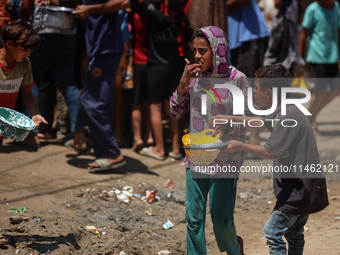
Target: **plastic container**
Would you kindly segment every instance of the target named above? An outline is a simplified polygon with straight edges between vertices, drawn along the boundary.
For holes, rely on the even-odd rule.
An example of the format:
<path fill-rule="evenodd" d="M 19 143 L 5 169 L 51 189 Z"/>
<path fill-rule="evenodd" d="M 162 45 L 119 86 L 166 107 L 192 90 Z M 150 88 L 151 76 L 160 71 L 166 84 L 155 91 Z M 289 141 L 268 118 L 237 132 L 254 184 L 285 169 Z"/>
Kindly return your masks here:
<path fill-rule="evenodd" d="M 25 139 L 29 132 L 35 128 L 35 125 L 33 121 L 29 118 L 23 114 L 16 111 L 8 108 L 0 107 L 0 135 L 17 141 L 21 141 Z"/>
<path fill-rule="evenodd" d="M 220 151 L 219 149 L 200 149 L 202 150 L 196 149 L 194 150 L 186 149 L 186 147 L 194 145 L 201 145 L 211 143 L 221 143 L 221 141 L 218 136 L 212 137 L 211 134 L 214 130 L 210 129 L 206 129 L 200 133 L 191 133 L 187 134 L 182 137 L 182 140 L 187 158 L 193 163 L 195 164 L 202 165 L 208 165 L 214 161 L 218 155 Z"/>

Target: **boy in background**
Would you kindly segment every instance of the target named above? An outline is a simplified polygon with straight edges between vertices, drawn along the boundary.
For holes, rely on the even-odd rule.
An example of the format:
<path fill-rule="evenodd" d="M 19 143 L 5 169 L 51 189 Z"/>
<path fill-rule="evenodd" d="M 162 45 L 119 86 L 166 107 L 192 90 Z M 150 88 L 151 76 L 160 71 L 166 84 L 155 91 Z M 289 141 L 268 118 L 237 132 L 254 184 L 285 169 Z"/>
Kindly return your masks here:
<path fill-rule="evenodd" d="M 47 124 L 47 122 L 40 114 L 36 100 L 33 96 L 31 88 L 33 84 L 33 79 L 31 65 L 28 58 L 32 49 L 36 49 L 40 44 L 40 38 L 31 25 L 22 20 L 15 20 L 15 21 L 6 26 L 2 32 L 2 36 L 4 43 L 4 48 L 0 48 L 0 107 L 4 107 L 13 109 L 21 86 L 23 98 L 25 104 L 32 116 L 32 120 L 38 128 L 41 123 Z M 3 142 L 3 137 L 0 136 L 0 150 Z"/>
<path fill-rule="evenodd" d="M 281 108 L 280 96 L 278 96 L 278 102 L 275 112 L 266 117 L 225 116 L 221 115 L 212 117 L 210 120 L 211 124 L 214 119 L 225 119 L 229 121 L 240 122 L 245 120 L 246 124 L 250 119 L 258 119 L 272 132 L 265 145 L 253 145 L 234 140 L 228 141 L 228 147 L 224 150 L 231 153 L 241 150 L 245 151 L 262 158 L 274 159 L 274 168 L 281 169 L 288 166 L 289 172 L 280 171 L 278 172 L 273 171 L 274 176 L 273 183 L 275 195 L 277 199 L 276 204 L 272 213 L 264 228 L 264 236 L 267 240 L 267 244 L 270 250 L 270 254 L 277 254 L 275 255 L 287 254 L 286 249 L 286 244 L 282 238 L 284 235 L 288 243 L 288 254 L 302 254 L 305 242 L 303 233 L 304 227 L 308 219 L 308 215 L 322 210 L 329 205 L 327 194 L 326 181 L 324 175 L 323 169 L 317 170 L 320 165 L 320 161 L 316 141 L 312 127 L 307 117 L 294 105 L 288 105 L 286 115 L 282 115 Z M 283 65 L 270 65 L 262 67 L 255 72 L 255 85 L 254 90 L 255 96 L 258 106 L 262 109 L 268 109 L 272 107 L 273 101 L 272 93 L 275 86 L 281 92 L 281 87 L 290 87 L 290 73 Z M 274 119 L 279 121 L 268 121 Z M 251 125 L 255 125 L 253 121 Z"/>

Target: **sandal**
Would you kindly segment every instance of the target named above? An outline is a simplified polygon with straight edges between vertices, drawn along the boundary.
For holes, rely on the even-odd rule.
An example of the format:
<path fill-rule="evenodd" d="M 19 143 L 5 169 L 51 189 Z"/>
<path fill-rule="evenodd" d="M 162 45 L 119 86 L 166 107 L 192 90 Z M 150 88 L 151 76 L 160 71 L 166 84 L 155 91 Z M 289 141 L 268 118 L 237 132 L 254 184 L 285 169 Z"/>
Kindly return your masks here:
<path fill-rule="evenodd" d="M 143 148 L 139 153 L 139 154 L 153 158 L 158 160 L 162 160 L 162 161 L 166 159 L 166 157 L 165 156 L 161 156 L 157 155 L 152 152 L 152 148 L 151 146 L 149 147 Z"/>
<path fill-rule="evenodd" d="M 95 167 L 90 167 L 87 169 L 96 171 L 99 170 L 105 170 L 117 168 L 126 164 L 126 161 L 123 160 L 118 162 L 112 163 L 106 158 L 99 158 L 94 161 L 94 162 L 99 165 Z"/>
<path fill-rule="evenodd" d="M 179 152 L 179 154 L 174 154 L 172 151 L 171 153 L 170 151 L 169 156 L 174 159 L 179 160 L 183 157 L 182 156 Z"/>
<path fill-rule="evenodd" d="M 8 239 L 2 236 L 0 238 L 0 245 L 5 245 L 9 244 L 9 241 L 7 240 Z"/>

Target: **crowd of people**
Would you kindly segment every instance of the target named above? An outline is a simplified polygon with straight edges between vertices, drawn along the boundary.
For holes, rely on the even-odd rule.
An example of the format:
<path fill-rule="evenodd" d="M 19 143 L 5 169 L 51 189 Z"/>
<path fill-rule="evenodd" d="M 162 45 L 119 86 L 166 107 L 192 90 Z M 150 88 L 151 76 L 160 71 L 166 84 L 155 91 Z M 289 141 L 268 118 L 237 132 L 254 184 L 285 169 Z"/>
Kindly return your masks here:
<path fill-rule="evenodd" d="M 65 145 L 81 153 L 89 153 L 92 146 L 94 159 L 87 167 L 93 170 L 112 169 L 126 164 L 120 147 L 125 141 L 124 130 L 130 130 L 133 138 L 132 151 L 159 160 L 165 160 L 167 156 L 177 160 L 181 159 L 181 138 L 185 127 L 190 122 L 190 132 L 200 132 L 212 126 L 206 119 L 218 114 L 230 119 L 233 112 L 231 93 L 222 89 L 218 90 L 223 108 L 212 105 L 207 117 L 200 118 L 200 101 L 190 98 L 190 89 L 200 91 L 200 78 L 218 78 L 229 82 L 241 89 L 247 99 L 247 88 L 253 87 L 258 108 L 265 109 L 272 106 L 272 101 L 267 101 L 265 96 L 271 95 L 273 87 L 263 85 L 256 79 L 297 77 L 305 74 L 304 70 L 308 68 L 313 78 L 334 78 L 338 76 L 340 12 L 339 4 L 333 0 L 318 0 L 307 6 L 301 25 L 297 21 L 302 11 L 297 0 L 274 0 L 275 9 L 268 25 L 257 0 L 227 1 L 222 4 L 217 0 L 83 0 L 80 5 L 77 1 L 31 0 L 10 0 L 11 7 L 18 6 L 9 12 L 5 1 L 1 2 L 0 24 L 3 31 L 3 47 L 0 53 L 1 81 L 17 80 L 23 81 L 11 91 L 0 91 L 0 106 L 18 109 L 32 117 L 37 127 L 21 144 L 39 149 L 40 139 L 55 139 L 57 128 L 66 132 L 65 119 L 58 122 L 57 115 L 69 118 L 71 139 L 65 134 Z M 238 175 L 208 176 L 194 175 L 189 160 L 185 157 L 187 201 L 187 244 L 188 254 L 206 254 L 204 226 L 208 193 L 215 235 L 219 249 L 230 254 L 243 254 L 243 241 L 236 233 L 233 217 Z M 246 128 L 230 128 L 222 134 L 230 140 L 228 148 L 220 153 L 220 164 L 232 165 L 239 169 L 243 163 L 244 157 L 259 157 L 278 159 L 274 164 L 287 164 L 285 153 L 289 152 L 292 165 L 298 158 L 305 165 L 318 160 L 318 154 L 314 136 L 317 132 L 316 117 L 322 108 L 340 93 L 339 85 L 334 80 L 315 81 L 309 108 L 312 114 L 308 119 L 297 114 L 295 108 L 289 113 L 300 118 L 308 137 L 301 137 L 285 132 L 279 127 L 275 127 L 265 146 L 260 146 L 259 129 L 252 129 L 248 147 L 244 144 Z M 302 254 L 304 242 L 302 229 L 310 214 L 323 209 L 328 205 L 324 175 L 297 183 L 287 181 L 283 176 L 275 176 L 274 188 L 278 199 L 274 210 L 265 228 L 265 235 L 272 254 L 286 254 L 286 247 L 281 237 L 286 236 L 291 253 Z M 64 24 L 46 24 L 49 6 L 72 8 L 73 26 L 65 28 Z M 170 147 L 166 147 L 163 118 L 169 123 Z M 289 189 L 300 190 L 307 189 L 313 192 L 296 195 L 289 193 Z M 313 157 L 303 158 L 295 148 L 299 147 Z M 288 220 L 278 226 L 279 217 Z M 132 90 L 131 96 L 126 97 L 126 90 Z M 282 116 L 278 106 L 275 116 Z M 126 112 L 131 120 L 126 125 Z M 87 141 L 87 126 L 91 143 Z M 286 139 L 283 146 L 282 137 L 294 137 Z M 296 176 L 300 181 L 306 176 Z M 244 115 L 251 115 L 248 108 Z M 254 84 L 247 78 L 255 78 Z M 310 149 L 306 144 L 313 144 Z M 285 198 L 278 196 L 285 193 Z M 18 97 L 16 108 L 14 103 Z M 61 12 L 66 9 L 56 9 Z"/>

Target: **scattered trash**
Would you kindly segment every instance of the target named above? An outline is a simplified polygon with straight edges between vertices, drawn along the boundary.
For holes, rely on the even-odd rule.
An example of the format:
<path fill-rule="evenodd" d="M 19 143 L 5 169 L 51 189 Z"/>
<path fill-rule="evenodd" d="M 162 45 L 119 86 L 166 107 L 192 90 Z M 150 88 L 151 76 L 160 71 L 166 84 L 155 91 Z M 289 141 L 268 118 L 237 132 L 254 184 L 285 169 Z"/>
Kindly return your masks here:
<path fill-rule="evenodd" d="M 147 190 L 145 191 L 146 197 L 147 202 L 151 203 L 155 202 L 156 198 L 157 190 L 153 190 L 151 191 Z"/>
<path fill-rule="evenodd" d="M 152 210 L 150 207 L 149 209 L 145 211 L 145 214 L 149 215 L 147 216 L 152 216 L 153 214 Z"/>
<path fill-rule="evenodd" d="M 167 250 L 162 250 L 158 252 L 158 255 L 166 255 L 171 254 L 171 252 Z"/>
<path fill-rule="evenodd" d="M 16 208 L 12 207 L 11 208 L 8 212 L 16 214 L 19 213 L 24 213 L 26 212 L 28 208 L 26 207 L 20 207 Z"/>
<path fill-rule="evenodd" d="M 269 201 L 266 203 L 271 204 L 272 204 L 272 201 Z"/>
<path fill-rule="evenodd" d="M 244 192 L 240 192 L 239 195 L 240 198 L 243 199 L 247 199 L 248 198 L 248 194 Z"/>
<path fill-rule="evenodd" d="M 19 246 L 18 248 L 17 246 L 15 254 L 19 254 L 20 252 Z"/>
<path fill-rule="evenodd" d="M 129 203 L 129 197 L 124 193 L 118 189 L 116 189 L 115 192 L 117 199 L 118 199 L 122 202 L 123 202 L 127 204 Z"/>
<path fill-rule="evenodd" d="M 100 230 L 100 229 L 92 225 L 86 225 L 85 227 L 87 228 L 85 229 L 94 234 L 96 234 L 100 237 L 101 237 Z"/>
<path fill-rule="evenodd" d="M 141 198 L 141 195 L 136 193 L 134 193 L 133 196 L 137 198 Z"/>
<path fill-rule="evenodd" d="M 164 224 L 163 225 L 164 229 L 168 229 L 173 227 L 173 223 L 169 220 L 166 220 L 168 221 Z"/>
<path fill-rule="evenodd" d="M 25 220 L 26 222 L 29 218 L 29 216 L 22 216 L 16 215 L 11 217 L 10 216 L 10 221 L 12 224 L 16 224 L 21 222 Z"/>
<path fill-rule="evenodd" d="M 163 185 L 168 188 L 169 188 L 174 186 L 174 182 L 170 179 L 168 179 L 168 181 Z"/>
<path fill-rule="evenodd" d="M 123 189 L 123 191 L 126 191 L 132 194 L 134 190 L 131 186 L 124 186 Z"/>
<path fill-rule="evenodd" d="M 335 217 L 336 220 L 340 220 L 340 217 Z"/>

